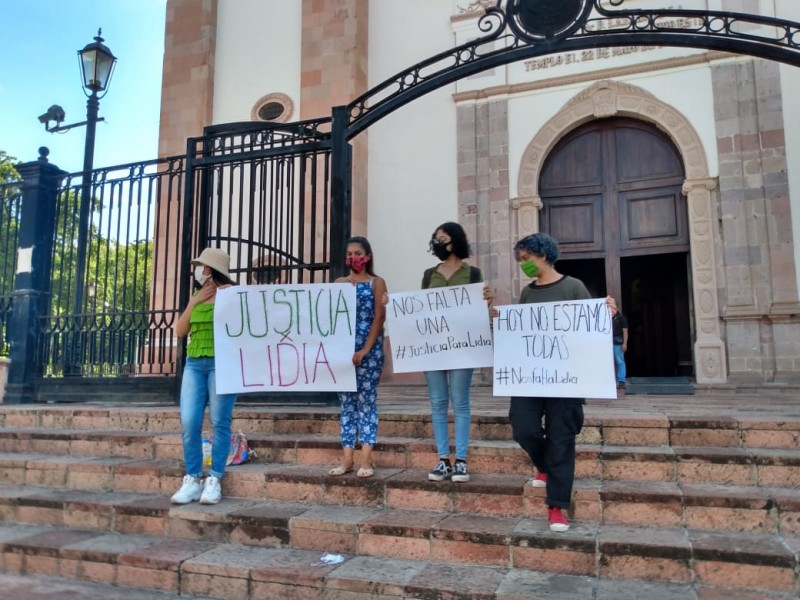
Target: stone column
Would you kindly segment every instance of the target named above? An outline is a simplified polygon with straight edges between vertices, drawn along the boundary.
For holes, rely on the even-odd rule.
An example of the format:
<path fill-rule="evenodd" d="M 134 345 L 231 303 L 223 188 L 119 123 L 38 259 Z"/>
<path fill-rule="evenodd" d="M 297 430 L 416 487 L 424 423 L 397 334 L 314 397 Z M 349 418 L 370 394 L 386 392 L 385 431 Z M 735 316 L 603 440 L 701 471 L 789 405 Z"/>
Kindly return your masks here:
<path fill-rule="evenodd" d="M 19 165 L 17 169 L 23 181 L 21 185 L 22 198 L 17 251 L 16 272 L 11 314 L 8 325 L 11 363 L 3 401 L 7 403 L 30 403 L 36 400 L 34 393 L 34 379 L 42 375 L 36 356 L 42 324 L 40 319 L 48 313 L 52 264 L 53 233 L 55 229 L 55 212 L 59 182 L 65 173 L 47 161 L 48 148 L 40 148 L 39 160 Z"/>
<path fill-rule="evenodd" d="M 347 104 L 363 93 L 368 89 L 368 50 L 369 0 L 303 0 L 300 116 L 302 120 L 330 116 L 333 107 Z M 367 168 L 368 136 L 365 131 L 351 141 L 353 150 L 352 165 L 352 233 L 358 235 L 367 235 Z"/>
<path fill-rule="evenodd" d="M 711 192 L 716 188 L 716 181 L 712 179 L 685 180 L 682 191 L 687 197 L 687 205 L 689 213 L 692 279 L 696 326 L 696 339 L 694 345 L 694 358 L 697 383 L 703 384 L 714 383 L 724 383 L 727 379 L 726 349 L 721 334 L 721 319 L 719 309 L 716 270 L 715 249 L 713 236 L 716 212 L 713 207 Z"/>

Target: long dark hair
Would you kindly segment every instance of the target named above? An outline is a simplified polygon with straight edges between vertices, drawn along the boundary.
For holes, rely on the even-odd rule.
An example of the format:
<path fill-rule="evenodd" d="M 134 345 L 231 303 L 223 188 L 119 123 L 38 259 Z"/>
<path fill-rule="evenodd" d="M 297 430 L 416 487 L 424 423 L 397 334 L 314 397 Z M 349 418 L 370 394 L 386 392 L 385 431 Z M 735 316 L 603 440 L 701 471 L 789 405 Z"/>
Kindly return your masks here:
<path fill-rule="evenodd" d="M 429 245 L 430 250 L 432 251 L 436 237 L 436 232 L 440 230 L 444 231 L 450 236 L 454 254 L 461 259 L 468 258 L 471 254 L 471 250 L 466 233 L 461 225 L 455 222 L 445 222 L 436 228 L 433 233 Z"/>
<path fill-rule="evenodd" d="M 369 242 L 365 237 L 359 236 L 352 236 L 346 242 L 346 247 L 352 244 L 356 244 L 360 245 L 365 253 L 369 257 L 369 261 L 365 264 L 365 271 L 370 275 L 374 277 L 376 276 L 374 269 L 374 258 L 371 246 Z"/>

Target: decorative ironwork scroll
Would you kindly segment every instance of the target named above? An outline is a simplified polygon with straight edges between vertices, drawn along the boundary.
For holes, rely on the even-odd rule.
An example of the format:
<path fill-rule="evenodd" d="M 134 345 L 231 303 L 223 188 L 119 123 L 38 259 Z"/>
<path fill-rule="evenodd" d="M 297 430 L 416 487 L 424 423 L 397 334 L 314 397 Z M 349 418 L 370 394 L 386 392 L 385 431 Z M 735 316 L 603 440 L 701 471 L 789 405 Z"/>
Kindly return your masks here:
<path fill-rule="evenodd" d="M 400 72 L 374 87 L 347 105 L 348 122 L 347 139 L 352 138 L 378 120 L 411 101 L 445 85 L 497 66 L 554 53 L 604 47 L 641 46 L 668 46 L 712 49 L 753 56 L 800 66 L 800 23 L 756 14 L 675 8 L 626 10 L 621 8 L 626 0 L 498 0 L 494 6 L 485 6 L 477 24 L 480 34 L 476 39 L 433 56 Z"/>
<path fill-rule="evenodd" d="M 508 0 L 506 9 L 509 29 L 518 37 L 530 43 L 535 43 L 565 37 L 575 32 L 586 20 L 593 6 L 592 0 Z"/>

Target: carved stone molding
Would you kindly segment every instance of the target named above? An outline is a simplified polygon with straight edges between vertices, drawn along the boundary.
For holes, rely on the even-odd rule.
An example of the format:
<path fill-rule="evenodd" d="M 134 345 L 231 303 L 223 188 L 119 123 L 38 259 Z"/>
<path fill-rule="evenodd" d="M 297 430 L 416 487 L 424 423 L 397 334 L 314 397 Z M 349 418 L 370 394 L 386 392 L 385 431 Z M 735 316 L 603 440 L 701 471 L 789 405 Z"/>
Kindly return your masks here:
<path fill-rule="evenodd" d="M 708 161 L 699 136 L 689 120 L 674 108 L 637 86 L 605 80 L 596 83 L 579 93 L 564 105 L 540 130 L 524 151 L 520 165 L 517 189 L 518 199 L 539 198 L 538 187 L 540 172 L 545 158 L 563 136 L 577 127 L 594 119 L 616 116 L 634 118 L 654 124 L 671 138 L 682 156 L 687 178 L 682 190 L 687 197 L 692 269 L 692 287 L 697 328 L 694 348 L 697 383 L 721 383 L 727 380 L 726 348 L 721 335 L 721 319 L 718 300 L 716 275 L 717 261 L 714 249 L 714 214 L 711 192 L 717 187 L 716 180 L 709 177 Z M 518 228 L 513 233 L 518 238 L 532 231 Z"/>
<path fill-rule="evenodd" d="M 698 383 L 717 383 L 727 380 L 725 347 L 721 337 L 721 322 L 717 291 L 716 264 L 713 235 L 715 213 L 712 202 L 712 191 L 716 189 L 716 180 L 707 177 L 698 179 L 686 179 L 681 190 L 686 195 L 689 220 L 692 274 L 696 330 L 695 350 L 696 375 Z"/>
<path fill-rule="evenodd" d="M 514 215 L 513 231 L 516 232 L 516 240 L 531 233 L 536 233 L 539 229 L 539 211 L 543 206 L 543 202 L 539 196 L 525 198 L 519 197 L 512 199 L 510 205 Z"/>

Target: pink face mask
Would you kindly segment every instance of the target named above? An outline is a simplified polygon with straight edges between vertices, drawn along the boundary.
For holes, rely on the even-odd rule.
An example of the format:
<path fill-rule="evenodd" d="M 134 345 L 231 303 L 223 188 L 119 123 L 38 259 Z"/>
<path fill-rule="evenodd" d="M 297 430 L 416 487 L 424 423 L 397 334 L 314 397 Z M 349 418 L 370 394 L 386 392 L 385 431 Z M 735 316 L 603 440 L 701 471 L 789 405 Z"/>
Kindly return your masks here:
<path fill-rule="evenodd" d="M 368 256 L 354 256 L 346 258 L 345 265 L 351 269 L 354 273 L 358 273 L 362 272 L 365 268 L 370 259 Z"/>

